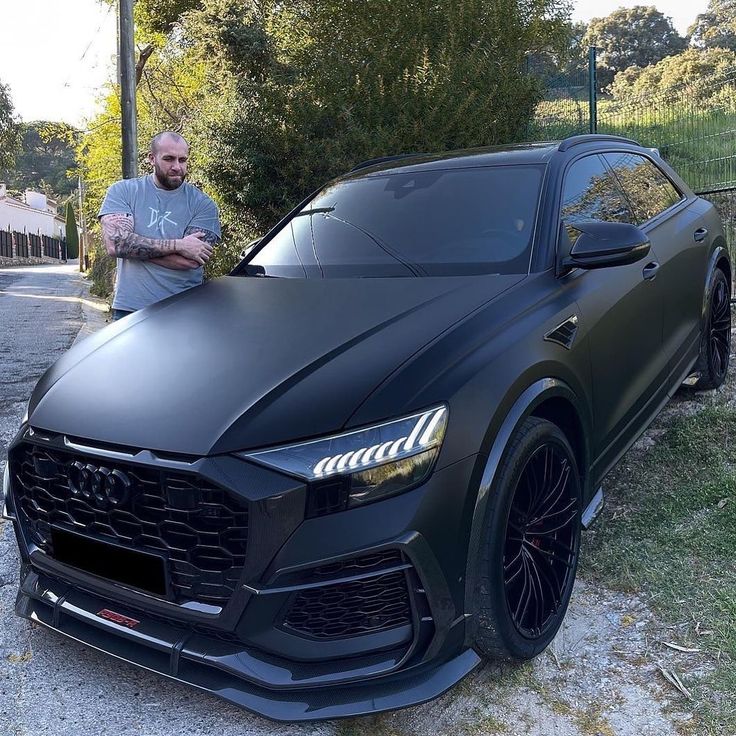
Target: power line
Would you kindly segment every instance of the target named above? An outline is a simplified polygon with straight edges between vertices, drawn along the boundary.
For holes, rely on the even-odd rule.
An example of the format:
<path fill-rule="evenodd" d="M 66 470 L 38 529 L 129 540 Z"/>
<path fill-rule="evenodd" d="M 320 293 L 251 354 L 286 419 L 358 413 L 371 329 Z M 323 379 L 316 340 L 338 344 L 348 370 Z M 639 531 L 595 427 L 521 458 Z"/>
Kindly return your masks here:
<path fill-rule="evenodd" d="M 110 14 L 114 7 L 112 3 L 108 8 L 108 10 L 97 29 L 94 33 L 92 38 L 87 45 L 79 59 L 76 63 L 77 66 L 83 62 L 87 54 L 96 40 L 102 28 L 108 20 Z M 63 88 L 69 88 L 72 74 L 70 74 L 64 83 Z"/>

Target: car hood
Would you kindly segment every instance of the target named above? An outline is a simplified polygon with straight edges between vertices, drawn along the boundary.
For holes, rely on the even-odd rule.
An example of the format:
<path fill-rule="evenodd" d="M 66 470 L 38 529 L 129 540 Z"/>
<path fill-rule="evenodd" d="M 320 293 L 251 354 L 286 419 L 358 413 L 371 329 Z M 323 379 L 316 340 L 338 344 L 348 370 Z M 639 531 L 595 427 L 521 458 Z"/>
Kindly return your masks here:
<path fill-rule="evenodd" d="M 451 277 L 453 278 L 311 280 L 229 277 L 219 279 L 143 310 L 113 324 L 75 346 L 43 376 L 32 396 L 30 424 L 35 428 L 99 442 L 188 455 L 206 455 L 275 444 L 340 430 L 353 412 L 390 372 L 464 316 L 520 281 L 524 276 Z"/>

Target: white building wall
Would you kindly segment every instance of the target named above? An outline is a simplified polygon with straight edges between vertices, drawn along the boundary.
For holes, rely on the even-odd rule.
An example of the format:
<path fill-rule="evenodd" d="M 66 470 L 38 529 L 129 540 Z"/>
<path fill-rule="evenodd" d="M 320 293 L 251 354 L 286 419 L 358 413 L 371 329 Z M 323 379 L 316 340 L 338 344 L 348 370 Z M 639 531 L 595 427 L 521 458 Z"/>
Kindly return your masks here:
<path fill-rule="evenodd" d="M 0 229 L 6 230 L 10 229 L 21 233 L 38 234 L 58 238 L 64 238 L 64 222 L 52 213 L 47 211 L 35 210 L 8 197 L 0 200 Z"/>

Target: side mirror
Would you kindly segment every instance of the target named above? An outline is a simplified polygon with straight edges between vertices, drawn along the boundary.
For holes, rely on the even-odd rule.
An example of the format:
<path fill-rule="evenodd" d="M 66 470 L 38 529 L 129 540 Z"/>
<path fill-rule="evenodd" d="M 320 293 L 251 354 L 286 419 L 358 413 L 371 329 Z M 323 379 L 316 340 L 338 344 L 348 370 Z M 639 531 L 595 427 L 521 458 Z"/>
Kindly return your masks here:
<path fill-rule="evenodd" d="M 647 256 L 651 247 L 650 241 L 644 232 L 632 224 L 615 222 L 606 222 L 595 220 L 584 220 L 562 224 L 562 235 L 561 242 L 567 246 L 562 248 L 561 265 L 563 269 L 579 268 L 584 269 L 594 269 L 625 265 L 637 262 Z M 578 231 L 579 235 L 571 246 L 567 230 L 568 225 Z"/>
<path fill-rule="evenodd" d="M 239 255 L 240 258 L 244 258 L 250 250 L 256 246 L 261 242 L 262 238 L 258 238 L 249 242 L 241 251 Z"/>

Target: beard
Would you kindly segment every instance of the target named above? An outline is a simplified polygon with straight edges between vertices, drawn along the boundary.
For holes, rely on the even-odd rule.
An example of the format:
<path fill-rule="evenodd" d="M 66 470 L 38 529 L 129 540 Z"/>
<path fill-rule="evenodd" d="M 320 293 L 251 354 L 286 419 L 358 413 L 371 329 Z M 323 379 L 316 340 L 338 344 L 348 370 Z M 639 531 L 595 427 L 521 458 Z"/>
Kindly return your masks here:
<path fill-rule="evenodd" d="M 181 186 L 186 178 L 186 174 L 183 174 L 178 177 L 173 177 L 165 175 L 162 170 L 158 165 L 154 164 L 154 170 L 157 179 L 162 186 L 168 190 L 175 190 Z"/>

